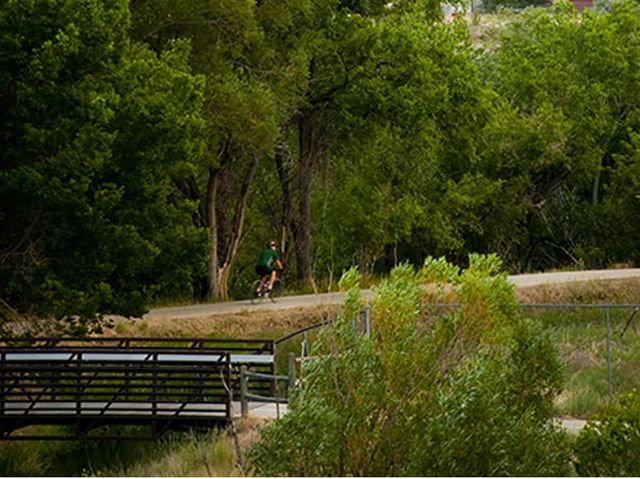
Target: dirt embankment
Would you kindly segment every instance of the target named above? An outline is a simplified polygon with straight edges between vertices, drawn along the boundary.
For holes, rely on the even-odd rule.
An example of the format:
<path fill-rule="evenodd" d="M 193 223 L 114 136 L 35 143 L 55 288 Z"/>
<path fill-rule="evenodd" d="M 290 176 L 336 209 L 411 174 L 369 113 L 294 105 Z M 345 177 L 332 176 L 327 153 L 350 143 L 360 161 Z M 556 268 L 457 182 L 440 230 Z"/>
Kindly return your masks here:
<path fill-rule="evenodd" d="M 537 286 L 517 289 L 516 294 L 519 300 L 525 303 L 598 303 L 633 304 L 640 303 L 640 278 L 629 278 L 625 279 L 617 279 L 579 282 Z"/>
<path fill-rule="evenodd" d="M 204 316 L 177 318 L 160 318 L 125 320 L 117 320 L 114 327 L 105 331 L 104 337 L 123 336 L 169 337 L 218 337 L 241 338 L 277 338 L 310 325 L 318 323 L 335 318 L 339 307 L 324 305 L 282 310 L 258 311 L 248 311 L 231 314 L 215 314 Z"/>
<path fill-rule="evenodd" d="M 274 338 L 278 338 L 288 333 L 316 323 L 335 318 L 339 306 L 324 305 L 282 310 L 256 311 L 248 310 L 238 313 L 179 318 L 158 318 L 117 321 L 114 328 L 105 331 L 104 336 L 190 337 Z M 593 281 L 519 288 L 515 291 L 519 300 L 526 303 L 640 303 L 640 278 Z"/>

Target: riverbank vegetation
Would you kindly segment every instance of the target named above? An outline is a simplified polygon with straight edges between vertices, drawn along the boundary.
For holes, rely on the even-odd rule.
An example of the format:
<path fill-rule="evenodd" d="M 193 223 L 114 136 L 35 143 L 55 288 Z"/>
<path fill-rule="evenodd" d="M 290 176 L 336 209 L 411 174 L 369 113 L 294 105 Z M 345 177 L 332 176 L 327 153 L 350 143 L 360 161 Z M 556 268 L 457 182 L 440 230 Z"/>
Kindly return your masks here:
<path fill-rule="evenodd" d="M 494 26 L 479 32 L 462 15 L 446 22 L 435 0 L 304 0 L 289 2 L 274 0 L 6 0 L 0 7 L 0 317 L 3 334 L 86 334 L 108 325 L 107 314 L 138 317 L 156 303 L 224 300 L 248 295 L 256 255 L 268 240 L 276 239 L 285 260 L 288 287 L 301 291 L 334 290 L 341 273 L 356 265 L 364 282 L 378 284 L 377 335 L 360 341 L 344 324 L 358 301 L 353 295 L 343 311 L 342 322 L 316 342 L 317 352 L 333 351 L 335 360 L 306 365 L 310 395 L 299 389 L 292 414 L 268 427 L 250 456 L 255 473 L 493 475 L 568 474 L 570 442 L 547 420 L 556 413 L 598 418 L 574 449 L 578 473 L 629 474 L 631 462 L 614 463 L 622 450 L 637 443 L 637 418 L 624 415 L 637 407 L 637 324 L 623 334 L 626 316 L 613 315 L 613 391 L 625 395 L 620 407 L 609 404 L 604 326 L 598 314 L 545 313 L 523 318 L 499 276 L 495 260 L 482 260 L 469 253 L 496 253 L 502 258 L 501 271 L 516 273 L 560 268 L 577 269 L 639 264 L 640 222 L 640 6 L 629 0 L 614 1 L 579 14 L 567 2 L 498 17 Z M 1 469 L 27 475 L 83 473 L 53 466 L 87 464 L 84 474 L 146 474 L 153 466 L 88 464 L 87 444 L 40 443 L 29 447 L 1 445 Z M 214 436 L 162 445 L 148 456 L 174 474 L 212 474 L 214 461 L 221 475 L 236 474 L 226 441 Z M 458 282 L 465 308 L 438 321 L 416 321 L 416 283 L 427 279 Z M 430 257 L 447 257 L 415 275 L 406 264 L 421 265 Z M 189 469 L 160 452 L 169 450 L 191 458 Z M 355 446 L 363 441 L 380 454 L 371 459 Z M 142 321 L 130 327 L 142 334 L 159 326 Z M 401 366 L 419 373 L 398 379 L 391 373 Z M 287 433 L 304 430 L 317 444 Z M 597 299 L 607 301 L 622 292 L 609 290 Z M 573 296 L 587 302 L 594 292 Z M 557 289 L 541 295 L 558 299 Z M 164 333 L 181 334 L 173 324 Z M 376 346 L 391 352 L 381 358 Z M 403 391 L 417 392 L 411 402 Z"/>
<path fill-rule="evenodd" d="M 629 317 L 613 317 L 614 395 L 609 395 L 607 388 L 605 327 L 601 312 L 594 315 L 558 310 L 540 315 L 521 309 L 519 301 L 547 301 L 550 296 L 557 302 L 596 302 L 604 299 L 625 304 L 640 291 L 639 280 L 600 281 L 512 291 L 504 277 L 493 275 L 500 269 L 495 259 L 471 261 L 478 266 L 463 272 L 441 260 L 430 262 L 427 268 L 417 273 L 404 265 L 380 286 L 371 309 L 372 337 L 355 334 L 351 324 L 352 310 L 361 308 L 355 289 L 342 308 L 247 313 L 167 321 L 122 322 L 105 334 L 177 337 L 201 336 L 214 329 L 221 336 L 238 336 L 239 326 L 250 336 L 279 338 L 299 328 L 341 316 L 334 328 L 323 328 L 307 336 L 314 358 L 331 347 L 338 359 L 336 373 L 345 390 L 332 392 L 327 382 L 319 392 L 313 382 L 316 375 L 333 374 L 331 363 L 304 362 L 300 371 L 301 389 L 296 392 L 290 407 L 307 400 L 314 409 L 327 393 L 354 400 L 357 414 L 373 414 L 369 408 L 385 407 L 388 413 L 405 387 L 421 388 L 424 381 L 431 385 L 424 398 L 435 417 L 423 417 L 410 430 L 428 429 L 424 434 L 447 433 L 447 447 L 464 449 L 466 436 L 509 428 L 509 435 L 499 438 L 487 433 L 487 437 L 499 442 L 473 440 L 474 450 L 465 452 L 478 460 L 465 466 L 466 475 L 474 475 L 472 468 L 494 467 L 543 474 L 537 467 L 551 468 L 558 474 L 571 473 L 571 464 L 564 455 L 568 447 L 579 461 L 578 471 L 631 471 L 631 464 L 605 460 L 601 456 L 614 457 L 618 446 L 626 448 L 635 440 L 631 429 L 624 429 L 624 443 L 617 441 L 620 411 L 630 412 L 622 420 L 635 422 L 630 409 L 618 408 L 612 399 L 621 394 L 634 398 L 638 369 L 637 346 L 639 325 L 632 321 L 624 335 L 620 335 Z M 259 440 L 262 423 L 248 421 L 237 423 L 237 442 L 232 432 L 204 434 L 171 433 L 158 443 L 132 441 L 57 441 L 5 443 L 0 446 L 0 470 L 6 475 L 86 475 L 90 476 L 205 475 L 240 475 L 247 470 L 247 451 Z M 546 431 L 532 416 L 522 424 L 521 407 L 554 418 L 570 416 L 594 419 L 589 434 L 574 445 L 570 437 L 562 439 L 553 428 Z M 553 444 L 557 465 L 539 463 L 535 452 L 499 443 L 513 439 L 516 434 L 552 434 L 538 445 Z M 353 421 L 351 435 L 370 445 L 381 440 L 374 423 L 355 428 L 357 420 L 345 413 L 334 420 Z M 286 372 L 288 350 L 300 355 L 300 337 L 278 345 L 280 372 Z M 266 431 L 266 442 L 256 447 L 260 450 L 303 420 L 295 417 L 283 420 L 280 433 Z M 321 414 L 330 414 L 330 409 L 318 409 L 316 434 L 329 434 L 340 422 L 324 429 Z M 462 302 L 463 308 L 433 310 L 432 301 Z M 451 468 L 457 459 L 440 451 L 438 468 Z M 295 447 L 311 448 L 290 438 L 281 454 L 293 453 Z M 406 379 L 391 377 L 415 366 L 421 373 Z M 376 335 L 398 336 L 398 352 Z M 536 393 L 530 378 L 543 381 L 545 394 Z M 531 462 L 514 464 L 511 453 L 521 457 L 526 451 Z M 412 404 L 413 412 L 403 423 L 422 413 L 418 403 Z M 418 285 L 428 279 L 440 286 L 424 289 Z M 288 459 L 259 467 L 287 467 Z M 357 284 L 353 270 L 342 286 Z M 523 403 L 515 406 L 502 404 L 519 396 Z M 337 348 L 348 348 L 350 352 L 342 359 Z M 421 467 L 437 467 L 426 459 Z M 388 360 L 378 357 L 392 351 Z M 464 431 L 459 439 L 452 431 Z M 403 321 L 394 317 L 402 312 Z M 41 434 L 55 434 L 52 429 Z M 518 384 L 517 377 L 527 378 Z"/>

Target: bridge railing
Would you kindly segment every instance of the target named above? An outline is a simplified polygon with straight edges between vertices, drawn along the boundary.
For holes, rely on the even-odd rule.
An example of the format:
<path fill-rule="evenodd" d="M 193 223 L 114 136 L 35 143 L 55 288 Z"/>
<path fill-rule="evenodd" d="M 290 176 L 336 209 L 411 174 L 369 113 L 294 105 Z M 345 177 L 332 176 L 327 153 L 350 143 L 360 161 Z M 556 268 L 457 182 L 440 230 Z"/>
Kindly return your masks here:
<path fill-rule="evenodd" d="M 240 373 L 240 391 L 241 417 L 247 417 L 249 413 L 249 401 L 255 402 L 276 403 L 276 417 L 280 416 L 279 404 L 288 404 L 288 390 L 296 384 L 297 372 L 297 368 L 296 363 L 300 361 L 292 351 L 288 355 L 288 374 L 286 375 L 271 373 L 261 373 L 250 371 L 245 365 L 241 366 Z M 272 388 L 270 394 L 260 394 L 256 392 L 255 388 L 250 387 L 250 383 L 256 380 L 266 380 L 271 382 Z M 281 388 L 279 383 L 287 384 Z"/>
<path fill-rule="evenodd" d="M 273 354 L 276 349 L 272 340 L 230 340 L 143 338 L 108 339 L 48 338 L 18 339 L 0 337 L 0 438 L 8 439 L 13 431 L 25 426 L 40 424 L 72 424 L 76 426 L 75 437 L 85 437 L 91 428 L 109 424 L 151 424 L 155 438 L 169 428 L 192 425 L 204 426 L 227 422 L 232 418 L 231 402 L 235 394 L 239 397 L 241 365 L 262 374 L 274 372 Z M 257 383 L 258 390 L 271 391 L 273 382 L 261 379 Z"/>

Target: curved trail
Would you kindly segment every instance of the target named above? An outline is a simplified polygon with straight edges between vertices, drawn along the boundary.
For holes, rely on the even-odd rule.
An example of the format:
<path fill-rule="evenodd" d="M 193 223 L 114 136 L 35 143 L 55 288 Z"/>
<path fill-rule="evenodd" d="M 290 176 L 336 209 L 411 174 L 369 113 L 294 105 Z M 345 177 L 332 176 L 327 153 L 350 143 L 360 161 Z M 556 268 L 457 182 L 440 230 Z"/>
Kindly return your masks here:
<path fill-rule="evenodd" d="M 275 303 L 263 302 L 257 305 L 252 305 L 249 300 L 202 304 L 176 307 L 157 308 L 152 310 L 144 316 L 145 319 L 160 318 L 177 318 L 206 316 L 220 314 L 231 314 L 249 311 L 280 310 L 311 306 L 339 304 L 344 300 L 344 293 L 324 293 L 282 297 Z M 633 269 L 601 270 L 570 272 L 542 273 L 514 275 L 509 276 L 509 281 L 517 288 L 522 288 L 549 284 L 553 284 L 627 278 L 640 277 L 640 268 Z M 363 293 L 366 299 L 372 296 L 371 290 L 364 290 Z"/>

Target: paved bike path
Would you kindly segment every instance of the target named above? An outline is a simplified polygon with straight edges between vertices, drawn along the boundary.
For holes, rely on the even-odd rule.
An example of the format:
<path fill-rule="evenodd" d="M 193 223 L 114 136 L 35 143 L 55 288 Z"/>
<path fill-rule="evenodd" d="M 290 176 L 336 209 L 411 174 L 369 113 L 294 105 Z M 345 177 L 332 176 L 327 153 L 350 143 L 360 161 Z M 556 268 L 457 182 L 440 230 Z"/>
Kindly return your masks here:
<path fill-rule="evenodd" d="M 276 304 L 266 300 L 257 305 L 252 305 L 249 300 L 201 304 L 185 306 L 160 308 L 153 309 L 143 317 L 147 319 L 160 318 L 179 318 L 205 316 L 223 314 L 231 314 L 252 311 L 280 310 L 304 307 L 340 304 L 344 299 L 344 293 L 324 293 L 282 297 L 278 298 Z M 570 272 L 542 273 L 514 275 L 509 276 L 509 281 L 518 288 L 528 287 L 549 284 L 559 284 L 563 283 L 640 277 L 640 268 L 633 269 L 601 270 Z M 369 290 L 363 290 L 364 298 L 370 298 L 374 294 Z"/>

